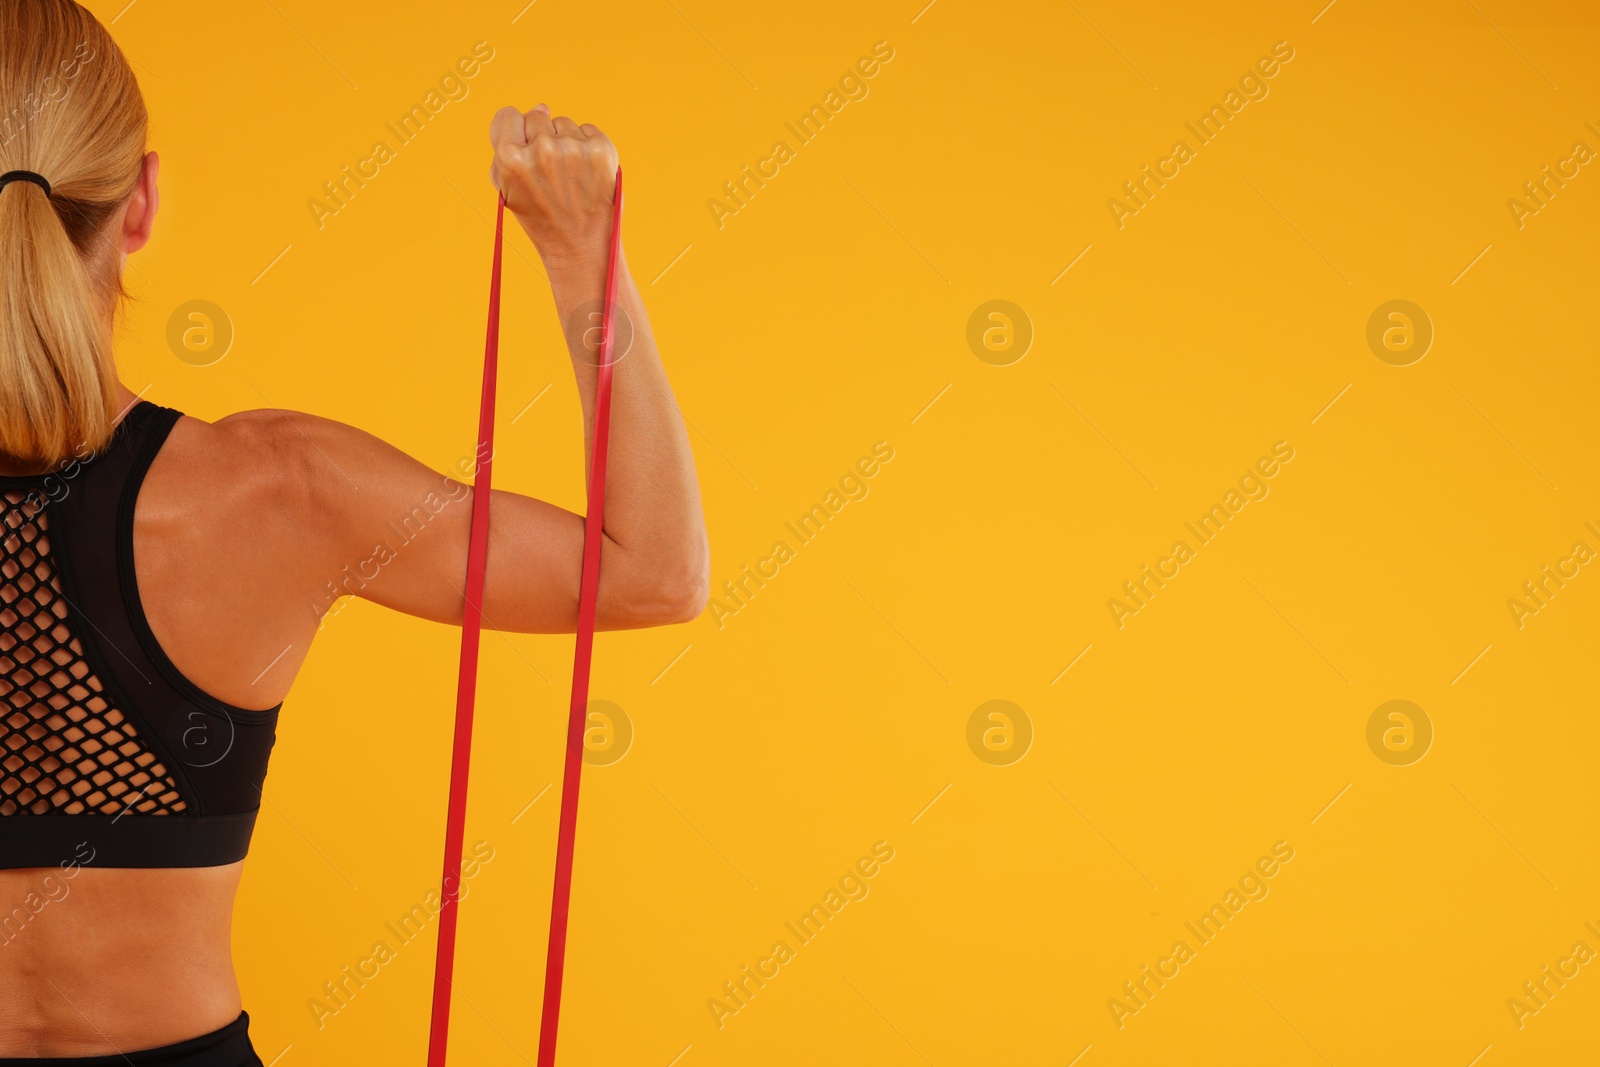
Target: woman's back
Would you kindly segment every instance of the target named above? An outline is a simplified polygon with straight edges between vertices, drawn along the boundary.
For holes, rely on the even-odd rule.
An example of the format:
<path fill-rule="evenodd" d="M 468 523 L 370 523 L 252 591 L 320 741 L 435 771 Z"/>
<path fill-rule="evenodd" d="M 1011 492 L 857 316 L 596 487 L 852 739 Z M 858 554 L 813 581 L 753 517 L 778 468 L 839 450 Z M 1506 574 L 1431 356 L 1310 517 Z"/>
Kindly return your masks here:
<path fill-rule="evenodd" d="M 0 1056 L 71 1056 L 168 1044 L 226 1025 L 242 1010 L 230 952 L 232 909 L 256 808 L 271 806 L 265 780 L 273 726 L 322 619 L 340 595 L 354 595 L 438 621 L 459 623 L 472 489 L 353 427 L 295 411 L 251 410 L 209 423 L 127 395 L 128 411 L 103 454 L 49 476 L 19 477 L 0 465 L 6 520 L 0 566 L 0 910 Z M 484 612 L 490 626 L 524 632 L 570 631 L 576 612 L 578 517 L 528 497 L 495 490 Z M 659 549 L 629 556 L 608 542 L 600 626 L 618 628 L 693 617 L 703 604 L 703 584 L 662 570 Z M 23 833 L 61 811 L 72 824 L 53 833 Z M 90 1008 L 129 1005 L 110 1019 Z"/>
<path fill-rule="evenodd" d="M 474 464 L 440 473 L 365 431 L 316 415 L 277 410 L 245 411 L 210 423 L 135 397 L 119 380 L 110 349 L 124 258 L 147 244 L 158 208 L 158 158 L 145 148 L 146 116 L 130 67 L 102 27 L 73 0 L 0 0 L 0 95 L 31 92 L 53 100 L 50 129 L 0 144 L 0 436 L 0 869 L 0 1058 L 100 1056 L 151 1049 L 151 1064 L 175 1062 L 190 1040 L 227 1040 L 230 1062 L 252 1062 L 231 955 L 232 906 L 255 819 L 273 804 L 267 771 L 276 722 L 324 615 L 347 594 L 441 624 L 461 624 Z M 686 621 L 700 614 L 709 596 L 709 558 L 692 453 L 625 250 L 617 249 L 617 312 L 633 329 L 612 376 L 611 441 L 595 626 L 602 631 Z M 491 122 L 492 182 L 540 255 L 566 338 L 592 456 L 598 340 L 585 313 L 603 294 L 618 154 L 604 134 L 540 106 L 526 112 L 502 107 Z M 485 628 L 527 633 L 574 632 L 586 518 L 517 492 L 492 491 L 482 613 Z M 398 714 L 448 715 L 448 708 L 350 708 L 340 712 L 378 720 Z M 52 94 L 70 68 L 72 93 Z"/>
<path fill-rule="evenodd" d="M 143 401 L 131 405 L 110 445 L 95 457 L 45 476 L 0 476 L 5 519 L 0 547 L 0 846 L 0 1050 L 7 1055 L 76 1055 L 105 1051 L 109 1027 L 119 1048 L 143 1048 L 175 1042 L 230 1023 L 241 1010 L 229 949 L 232 907 L 280 704 L 318 623 L 310 611 L 274 594 L 304 585 L 297 572 L 315 560 L 315 536 L 301 538 L 298 559 L 274 524 L 306 516 L 293 502 L 278 443 L 259 414 L 213 426 Z M 109 1003 L 141 1006 L 126 1019 L 91 1019 L 90 1012 Z M 245 678 L 254 657 L 262 669 Z"/>

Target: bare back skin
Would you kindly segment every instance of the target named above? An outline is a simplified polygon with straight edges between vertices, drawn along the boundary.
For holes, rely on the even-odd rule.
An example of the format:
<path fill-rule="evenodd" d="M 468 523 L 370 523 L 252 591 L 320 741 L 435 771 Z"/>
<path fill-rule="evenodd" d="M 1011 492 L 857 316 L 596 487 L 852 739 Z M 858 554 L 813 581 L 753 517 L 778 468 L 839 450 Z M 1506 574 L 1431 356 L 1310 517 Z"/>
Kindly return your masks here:
<path fill-rule="evenodd" d="M 399 550 L 358 593 L 402 613 L 459 625 L 472 489 L 360 429 L 304 413 L 261 409 L 209 422 L 185 415 L 173 428 L 145 478 L 134 514 L 134 556 L 138 590 L 154 635 L 177 668 L 206 693 L 237 707 L 268 710 L 285 700 L 319 627 L 310 603 L 332 606 L 327 590 L 386 541 L 385 524 L 433 498 L 449 501 L 430 518 L 427 533 Z M 228 1025 L 243 1008 L 231 952 L 232 917 L 244 862 L 194 869 L 76 869 L 69 879 L 55 868 L 0 870 L 0 921 L 32 894 L 49 902 L 0 934 L 0 1057 L 65 1057 L 118 1053 L 175 1043 Z M 634 343 L 615 373 L 608 496 L 597 626 L 618 629 L 688 621 L 704 609 L 709 587 L 709 559 L 692 457 L 639 294 L 623 259 L 618 300 L 634 327 Z M 615 151 L 597 128 L 553 117 L 542 104 L 531 112 L 501 109 L 490 132 L 496 158 L 490 175 L 545 260 L 561 321 L 602 294 Z M 512 632 L 569 633 L 575 628 L 584 517 L 528 496 L 494 490 L 484 606 L 486 626 Z M 156 156 L 148 155 L 140 187 L 118 220 L 129 252 L 143 244 L 154 216 Z M 591 449 L 594 393 L 593 349 L 579 332 L 568 338 Z M 34 473 L 1 458 L 0 474 Z"/>

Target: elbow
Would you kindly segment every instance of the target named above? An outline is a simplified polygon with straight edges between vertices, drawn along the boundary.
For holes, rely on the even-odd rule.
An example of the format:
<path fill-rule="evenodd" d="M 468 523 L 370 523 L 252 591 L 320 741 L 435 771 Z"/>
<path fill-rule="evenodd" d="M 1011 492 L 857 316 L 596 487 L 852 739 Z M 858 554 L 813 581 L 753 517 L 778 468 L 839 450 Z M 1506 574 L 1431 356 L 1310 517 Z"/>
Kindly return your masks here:
<path fill-rule="evenodd" d="M 710 586 L 710 569 L 709 552 L 703 543 L 697 549 L 654 562 L 643 569 L 634 585 L 629 614 L 633 625 L 641 627 L 681 624 L 695 620 L 704 612 L 709 602 Z"/>
<path fill-rule="evenodd" d="M 709 551 L 703 543 L 685 559 L 680 561 L 667 572 L 672 575 L 663 600 L 668 609 L 670 623 L 686 623 L 697 619 L 708 606 L 711 585 Z"/>
<path fill-rule="evenodd" d="M 672 596 L 665 601 L 667 608 L 667 617 L 664 621 L 670 624 L 678 624 L 690 622 L 698 618 L 705 610 L 709 601 L 709 575 L 700 580 L 682 585 L 672 590 Z"/>

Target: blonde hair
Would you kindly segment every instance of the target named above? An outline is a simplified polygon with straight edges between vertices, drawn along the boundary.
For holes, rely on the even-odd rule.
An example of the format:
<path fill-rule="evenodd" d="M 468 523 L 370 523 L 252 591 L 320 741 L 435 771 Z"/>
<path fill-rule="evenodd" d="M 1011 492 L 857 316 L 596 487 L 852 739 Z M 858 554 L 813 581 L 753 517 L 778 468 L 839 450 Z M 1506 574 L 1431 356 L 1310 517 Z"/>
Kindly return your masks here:
<path fill-rule="evenodd" d="M 0 189 L 0 453 L 50 469 L 98 451 L 110 440 L 120 413 L 112 343 L 112 309 L 128 295 L 122 283 L 120 251 L 105 232 L 107 222 L 137 186 L 146 145 L 148 114 L 134 74 L 117 45 L 92 14 L 71 0 L 0 0 L 0 173 L 25 169 L 45 178 L 51 192 L 29 181 L 13 181 Z"/>

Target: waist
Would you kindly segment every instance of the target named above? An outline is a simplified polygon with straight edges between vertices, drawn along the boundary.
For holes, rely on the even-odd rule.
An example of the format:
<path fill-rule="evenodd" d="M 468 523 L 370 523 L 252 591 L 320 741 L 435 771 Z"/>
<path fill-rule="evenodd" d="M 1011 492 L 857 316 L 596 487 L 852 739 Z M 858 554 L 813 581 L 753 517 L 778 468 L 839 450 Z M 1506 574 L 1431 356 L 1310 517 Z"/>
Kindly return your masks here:
<path fill-rule="evenodd" d="M 221 867 L 167 870 L 146 869 L 38 868 L 0 871 L 0 1065 L 5 1057 L 79 1057 L 161 1047 L 205 1034 L 236 1020 L 242 1007 L 232 962 L 230 932 L 233 906 L 242 864 Z"/>
<path fill-rule="evenodd" d="M 109 1054 L 83 1057 L 36 1057 L 30 1058 L 0 1057 L 0 1067 L 122 1067 L 127 1064 L 136 1067 L 260 1067 L 262 1062 L 254 1050 L 248 1034 L 249 1015 L 242 1010 L 233 1021 L 218 1029 L 200 1036 L 158 1047 L 114 1052 Z"/>

